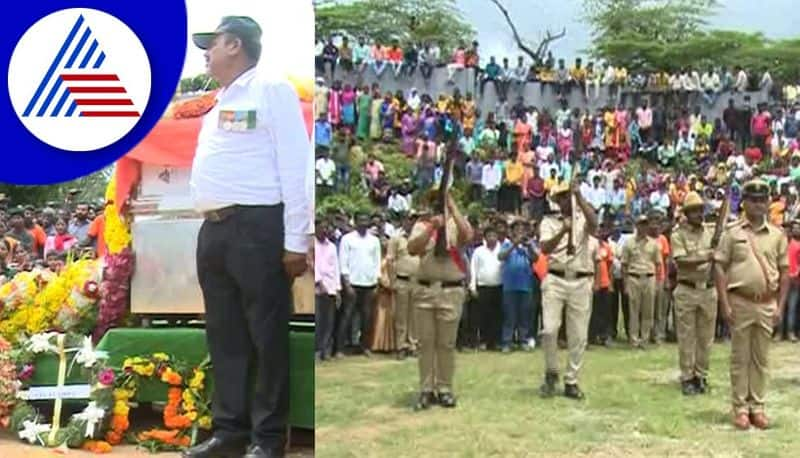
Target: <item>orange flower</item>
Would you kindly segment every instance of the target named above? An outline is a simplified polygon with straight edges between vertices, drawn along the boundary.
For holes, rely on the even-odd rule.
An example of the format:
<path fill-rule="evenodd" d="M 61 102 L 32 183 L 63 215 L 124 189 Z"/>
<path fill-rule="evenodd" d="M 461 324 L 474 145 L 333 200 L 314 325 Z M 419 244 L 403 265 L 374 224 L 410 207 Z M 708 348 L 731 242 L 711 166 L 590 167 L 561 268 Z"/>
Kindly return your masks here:
<path fill-rule="evenodd" d="M 125 416 L 113 415 L 111 422 L 111 427 L 114 431 L 121 432 L 119 433 L 126 431 L 129 427 L 129 419 Z"/>
<path fill-rule="evenodd" d="M 168 391 L 168 399 L 172 401 L 175 400 L 175 401 L 179 401 L 182 397 L 182 390 L 179 388 L 170 388 Z"/>
<path fill-rule="evenodd" d="M 122 440 L 122 436 L 121 433 L 111 430 L 113 431 L 108 431 L 106 434 L 106 439 L 108 443 L 112 445 L 116 445 L 120 444 Z"/>
<path fill-rule="evenodd" d="M 110 453 L 112 450 L 112 446 L 107 442 L 103 441 L 99 441 L 89 440 L 82 445 L 82 449 L 96 454 L 101 454 Z"/>

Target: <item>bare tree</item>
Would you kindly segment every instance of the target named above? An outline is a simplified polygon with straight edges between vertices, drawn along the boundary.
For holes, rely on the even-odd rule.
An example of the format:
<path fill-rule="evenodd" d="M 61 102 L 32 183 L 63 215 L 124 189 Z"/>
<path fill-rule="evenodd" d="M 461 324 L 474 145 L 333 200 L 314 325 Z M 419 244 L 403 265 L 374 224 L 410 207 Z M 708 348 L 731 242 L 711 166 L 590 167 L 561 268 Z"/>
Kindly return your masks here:
<path fill-rule="evenodd" d="M 542 62 L 550 44 L 566 35 L 566 28 L 563 28 L 561 32 L 554 34 L 548 29 L 545 31 L 545 35 L 539 43 L 535 46 L 535 50 L 524 41 L 519 34 L 515 25 L 508 11 L 500 0 L 490 0 L 500 11 L 505 18 L 507 23 L 511 30 L 518 47 L 530 57 L 535 62 Z"/>

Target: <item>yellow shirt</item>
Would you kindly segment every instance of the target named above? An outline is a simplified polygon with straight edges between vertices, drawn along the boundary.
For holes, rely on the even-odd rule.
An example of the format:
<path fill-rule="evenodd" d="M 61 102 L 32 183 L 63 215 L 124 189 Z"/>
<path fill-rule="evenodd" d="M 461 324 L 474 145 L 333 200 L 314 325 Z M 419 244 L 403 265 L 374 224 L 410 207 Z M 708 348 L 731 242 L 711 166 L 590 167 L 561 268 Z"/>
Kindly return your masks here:
<path fill-rule="evenodd" d="M 615 71 L 615 76 L 617 84 L 618 83 L 623 83 L 627 80 L 628 76 L 628 73 L 626 68 L 622 67 L 618 67 Z"/>
<path fill-rule="evenodd" d="M 586 79 L 587 73 L 585 68 L 581 68 L 579 69 L 575 67 L 574 67 L 569 70 L 570 75 L 574 80 L 578 81 L 582 81 Z"/>
<path fill-rule="evenodd" d="M 551 82 L 555 81 L 555 72 L 551 70 L 547 69 L 542 69 L 539 73 L 538 77 L 540 81 L 545 82 Z"/>
<path fill-rule="evenodd" d="M 509 161 L 511 160 L 505 162 L 505 171 L 506 181 L 511 184 L 515 184 L 517 185 L 521 184 L 524 172 L 524 167 L 522 163 L 518 161 Z"/>

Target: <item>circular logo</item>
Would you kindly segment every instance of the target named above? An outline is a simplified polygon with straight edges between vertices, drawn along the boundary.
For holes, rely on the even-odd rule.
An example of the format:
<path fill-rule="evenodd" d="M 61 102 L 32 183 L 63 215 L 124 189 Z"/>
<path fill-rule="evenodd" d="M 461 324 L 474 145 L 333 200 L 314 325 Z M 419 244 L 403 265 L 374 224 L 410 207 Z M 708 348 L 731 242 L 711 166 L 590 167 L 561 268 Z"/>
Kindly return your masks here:
<path fill-rule="evenodd" d="M 151 87 L 151 68 L 146 51 L 138 37 L 125 23 L 105 12 L 87 8 L 72 8 L 54 12 L 40 19 L 28 29 L 17 43 L 10 60 L 8 74 L 8 88 L 14 111 L 24 126 L 40 140 L 56 148 L 69 151 L 91 151 L 101 149 L 118 141 L 134 128 L 141 118 L 149 99 Z"/>

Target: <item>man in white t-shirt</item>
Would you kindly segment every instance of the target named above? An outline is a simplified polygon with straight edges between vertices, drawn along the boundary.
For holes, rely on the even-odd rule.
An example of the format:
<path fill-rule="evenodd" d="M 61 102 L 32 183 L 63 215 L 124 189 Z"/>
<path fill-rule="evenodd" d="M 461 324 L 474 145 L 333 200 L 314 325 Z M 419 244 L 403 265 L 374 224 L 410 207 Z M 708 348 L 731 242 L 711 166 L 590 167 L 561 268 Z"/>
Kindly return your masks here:
<path fill-rule="evenodd" d="M 333 191 L 336 169 L 336 165 L 327 152 L 320 155 L 315 164 L 316 177 L 317 197 L 323 197 L 328 195 Z"/>

